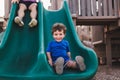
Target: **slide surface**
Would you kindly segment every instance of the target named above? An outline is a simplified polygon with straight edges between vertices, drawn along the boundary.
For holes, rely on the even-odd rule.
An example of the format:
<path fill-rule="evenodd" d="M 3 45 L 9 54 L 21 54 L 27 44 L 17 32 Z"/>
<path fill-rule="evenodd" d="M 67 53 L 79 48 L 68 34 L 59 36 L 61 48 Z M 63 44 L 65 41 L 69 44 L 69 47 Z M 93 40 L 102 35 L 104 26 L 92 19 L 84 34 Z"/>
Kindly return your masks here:
<path fill-rule="evenodd" d="M 19 27 L 18 25 L 14 23 L 14 18 L 16 15 L 18 9 L 18 5 L 17 4 L 13 4 L 10 14 L 10 18 L 8 22 L 8 25 L 0 44 L 0 79 L 3 80 L 89 80 L 93 78 L 96 73 L 98 67 L 98 63 L 96 53 L 91 49 L 84 46 L 79 39 L 75 30 L 75 29 L 69 10 L 68 6 L 66 1 L 64 1 L 62 8 L 58 10 L 53 11 L 49 11 L 43 8 L 43 6 L 41 2 L 38 3 L 38 14 L 37 21 L 38 19 L 38 24 L 36 27 L 32 28 L 29 27 L 28 24 L 30 20 L 29 11 L 24 12 L 26 13 L 26 14 L 23 20 L 25 24 L 23 27 Z M 73 70 L 65 70 L 63 74 L 61 75 L 57 75 L 52 68 L 48 64 L 45 52 L 47 46 L 50 41 L 53 40 L 51 32 L 51 28 L 54 23 L 56 23 L 57 22 L 62 23 L 66 25 L 67 29 L 67 33 L 65 39 L 69 41 L 71 50 L 72 59 L 74 60 L 75 56 L 80 55 L 84 57 L 86 66 L 87 69 L 85 71 L 81 72 Z"/>

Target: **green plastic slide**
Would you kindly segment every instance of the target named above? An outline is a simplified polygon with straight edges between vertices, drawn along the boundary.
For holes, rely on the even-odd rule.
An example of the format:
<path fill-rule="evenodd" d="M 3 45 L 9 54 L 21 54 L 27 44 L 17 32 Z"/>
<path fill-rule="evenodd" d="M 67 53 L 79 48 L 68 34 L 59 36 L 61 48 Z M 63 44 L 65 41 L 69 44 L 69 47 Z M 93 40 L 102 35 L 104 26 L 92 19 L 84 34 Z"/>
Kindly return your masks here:
<path fill-rule="evenodd" d="M 25 25 L 23 27 L 19 27 L 15 22 L 14 24 L 14 19 L 17 14 L 18 6 L 17 4 L 13 4 L 11 10 L 7 28 L 1 40 L 0 47 L 0 80 L 89 80 L 93 78 L 97 71 L 98 67 L 98 62 L 96 54 L 93 50 L 84 46 L 79 39 L 76 32 L 71 16 L 66 0 L 64 0 L 64 2 L 62 8 L 58 10 L 50 11 L 46 10 L 43 6 L 41 2 L 38 2 L 38 14 L 37 21 L 38 19 L 38 24 L 36 27 L 32 28 L 29 27 L 28 24 L 30 20 L 30 15 L 29 17 L 30 12 L 28 11 L 24 12 L 26 13 L 24 18 L 23 20 Z M 73 70 L 65 70 L 63 74 L 58 76 L 50 66 L 47 61 L 46 54 L 46 48 L 48 44 L 53 38 L 52 39 L 51 29 L 52 25 L 57 22 L 62 23 L 66 25 L 67 29 L 67 33 L 65 39 L 69 41 L 71 50 L 72 58 L 74 61 L 75 56 L 80 55 L 84 57 L 87 70 L 86 68 L 86 70 L 82 72 Z"/>

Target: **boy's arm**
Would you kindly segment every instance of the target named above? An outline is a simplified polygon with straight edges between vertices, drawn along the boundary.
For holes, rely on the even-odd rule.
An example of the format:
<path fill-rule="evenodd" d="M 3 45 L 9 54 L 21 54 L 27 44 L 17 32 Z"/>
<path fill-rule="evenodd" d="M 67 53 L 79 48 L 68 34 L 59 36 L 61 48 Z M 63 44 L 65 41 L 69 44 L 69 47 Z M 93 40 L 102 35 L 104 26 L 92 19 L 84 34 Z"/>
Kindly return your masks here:
<path fill-rule="evenodd" d="M 20 0 L 11 0 L 11 3 L 19 3 Z"/>
<path fill-rule="evenodd" d="M 47 56 L 49 64 L 52 66 L 53 66 L 52 62 L 52 58 L 51 57 L 50 52 L 47 52 Z"/>
<path fill-rule="evenodd" d="M 69 58 L 71 59 L 71 53 L 69 52 L 67 52 Z"/>

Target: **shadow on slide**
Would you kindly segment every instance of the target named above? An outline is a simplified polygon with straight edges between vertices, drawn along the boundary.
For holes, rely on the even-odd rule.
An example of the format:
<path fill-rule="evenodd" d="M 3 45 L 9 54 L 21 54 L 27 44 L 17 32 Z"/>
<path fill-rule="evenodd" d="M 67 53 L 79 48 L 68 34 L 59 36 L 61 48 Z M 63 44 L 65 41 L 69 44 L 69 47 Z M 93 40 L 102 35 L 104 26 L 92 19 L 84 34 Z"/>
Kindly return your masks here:
<path fill-rule="evenodd" d="M 26 14 L 23 20 L 25 24 L 23 27 L 19 27 L 18 25 L 14 23 L 14 18 L 17 14 L 18 6 L 17 4 L 13 4 L 12 7 L 10 14 L 10 18 L 9 19 L 7 28 L 1 41 L 0 48 L 0 80 L 89 80 L 93 78 L 96 72 L 98 67 L 98 63 L 96 53 L 91 49 L 84 46 L 79 39 L 76 32 L 71 16 L 69 10 L 66 0 L 64 0 L 63 6 L 60 10 L 50 11 L 46 10 L 43 6 L 41 2 L 38 2 L 38 14 L 37 21 L 38 19 L 38 24 L 36 27 L 32 28 L 29 27 L 28 24 L 30 20 L 29 11 L 24 12 L 26 13 Z M 71 54 L 73 59 L 76 57 L 74 56 L 80 55 L 84 57 L 86 66 L 87 68 L 85 71 L 81 72 L 70 70 L 72 71 L 66 71 L 61 75 L 57 75 L 49 65 L 46 57 L 45 51 L 48 44 L 53 38 L 52 39 L 51 29 L 52 25 L 57 22 L 62 23 L 66 25 L 67 29 L 67 33 L 65 39 L 69 41 L 71 50 Z"/>

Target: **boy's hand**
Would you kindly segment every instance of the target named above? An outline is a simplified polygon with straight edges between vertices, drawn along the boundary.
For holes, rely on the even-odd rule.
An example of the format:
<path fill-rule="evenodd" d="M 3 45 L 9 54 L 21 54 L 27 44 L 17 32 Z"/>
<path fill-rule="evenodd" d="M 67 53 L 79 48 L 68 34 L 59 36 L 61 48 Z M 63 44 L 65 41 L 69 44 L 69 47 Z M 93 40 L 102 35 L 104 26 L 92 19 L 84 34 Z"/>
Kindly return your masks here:
<path fill-rule="evenodd" d="M 20 0 L 12 0 L 11 3 L 17 3 L 18 5 L 19 1 Z"/>
<path fill-rule="evenodd" d="M 70 59 L 67 63 L 67 67 L 71 67 L 75 68 L 74 64 L 75 66 L 76 64 L 77 63 L 71 60 Z"/>
<path fill-rule="evenodd" d="M 48 60 L 48 61 L 51 67 L 52 66 L 53 66 L 52 60 Z"/>
<path fill-rule="evenodd" d="M 52 59 L 49 51 L 48 53 L 47 51 L 48 63 L 51 65 L 49 66 L 53 66 Z"/>
<path fill-rule="evenodd" d="M 70 60 L 71 58 L 71 53 L 70 52 L 67 53 L 69 57 Z"/>

